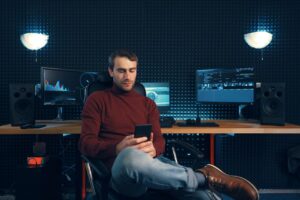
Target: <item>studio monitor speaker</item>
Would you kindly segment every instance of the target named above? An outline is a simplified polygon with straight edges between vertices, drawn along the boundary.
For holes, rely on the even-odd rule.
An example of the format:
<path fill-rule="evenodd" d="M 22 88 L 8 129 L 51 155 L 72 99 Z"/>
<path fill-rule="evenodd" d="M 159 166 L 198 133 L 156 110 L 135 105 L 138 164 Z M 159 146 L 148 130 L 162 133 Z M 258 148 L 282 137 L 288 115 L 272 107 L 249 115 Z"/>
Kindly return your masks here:
<path fill-rule="evenodd" d="M 34 123 L 34 95 L 35 93 L 34 88 L 34 84 L 10 84 L 9 87 L 9 103 L 10 121 L 12 126 L 17 126 L 26 124 L 30 124 Z"/>
<path fill-rule="evenodd" d="M 285 123 L 285 84 L 283 83 L 263 83 L 261 84 L 260 95 L 260 118 L 261 124 L 280 125 L 284 125 Z"/>

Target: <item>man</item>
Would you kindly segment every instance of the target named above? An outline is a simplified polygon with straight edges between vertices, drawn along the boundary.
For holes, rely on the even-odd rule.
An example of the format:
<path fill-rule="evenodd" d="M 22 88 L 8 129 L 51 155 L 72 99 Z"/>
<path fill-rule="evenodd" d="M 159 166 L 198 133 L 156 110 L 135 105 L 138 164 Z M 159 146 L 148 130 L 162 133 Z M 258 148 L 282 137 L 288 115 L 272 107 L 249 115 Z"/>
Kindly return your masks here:
<path fill-rule="evenodd" d="M 107 90 L 95 92 L 88 97 L 82 112 L 82 132 L 80 137 L 79 146 L 80 150 L 83 154 L 101 159 L 112 172 L 111 187 L 116 191 L 126 196 L 137 197 L 145 193 L 148 188 L 170 191 L 171 194 L 175 194 L 181 196 L 190 196 L 195 193 L 203 191 L 208 188 L 214 191 L 223 193 L 235 199 L 242 200 L 256 200 L 259 198 L 257 190 L 250 182 L 240 177 L 232 176 L 226 174 L 216 167 L 212 165 L 207 165 L 195 172 L 190 168 L 178 165 L 162 156 L 164 152 L 165 144 L 164 138 L 162 137 L 159 122 L 159 113 L 154 102 L 148 98 L 138 94 L 133 88 L 136 80 L 138 59 L 134 53 L 127 50 L 116 50 L 109 58 L 109 65 L 108 70 L 110 75 L 113 79 L 113 87 Z M 133 134 L 136 124 L 152 124 L 152 128 L 151 139 L 148 141 L 146 137 L 138 138 L 134 138 Z"/>

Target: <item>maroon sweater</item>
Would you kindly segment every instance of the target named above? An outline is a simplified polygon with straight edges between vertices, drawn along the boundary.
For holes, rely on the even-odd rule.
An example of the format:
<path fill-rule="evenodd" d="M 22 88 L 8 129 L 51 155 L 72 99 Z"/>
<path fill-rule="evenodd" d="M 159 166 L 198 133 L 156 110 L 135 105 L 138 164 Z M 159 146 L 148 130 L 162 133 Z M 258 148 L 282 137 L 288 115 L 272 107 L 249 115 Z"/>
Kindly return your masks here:
<path fill-rule="evenodd" d="M 80 151 L 85 155 L 92 157 L 97 157 L 103 161 L 108 168 L 110 169 L 116 157 L 116 146 L 125 136 L 133 134 L 136 124 L 145 124 L 147 123 L 152 124 L 152 131 L 154 134 L 154 146 L 156 150 L 157 156 L 163 153 L 165 148 L 165 142 L 160 130 L 159 117 L 159 113 L 154 102 L 150 99 L 139 94 L 133 90 L 129 92 L 120 91 L 117 87 L 113 86 L 112 88 L 105 90 L 92 93 L 88 98 L 82 112 L 82 125 L 79 146 Z"/>

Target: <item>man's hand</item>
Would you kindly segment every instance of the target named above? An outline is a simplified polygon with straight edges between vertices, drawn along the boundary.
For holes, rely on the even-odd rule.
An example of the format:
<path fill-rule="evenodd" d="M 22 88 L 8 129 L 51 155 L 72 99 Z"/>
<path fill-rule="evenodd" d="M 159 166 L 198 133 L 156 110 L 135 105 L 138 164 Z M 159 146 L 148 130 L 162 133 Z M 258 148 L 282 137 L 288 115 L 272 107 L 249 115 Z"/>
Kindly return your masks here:
<path fill-rule="evenodd" d="M 147 137 L 134 138 L 134 135 L 130 135 L 125 137 L 116 147 L 116 153 L 119 154 L 124 148 L 129 147 L 131 146 L 136 148 L 147 153 L 152 157 L 155 157 L 156 155 L 156 151 L 153 144 L 153 133 L 151 133 L 151 140 L 149 141 L 147 141 Z"/>
<path fill-rule="evenodd" d="M 146 141 L 139 144 L 135 145 L 135 147 L 145 152 L 146 153 L 148 153 L 151 157 L 155 157 L 156 155 L 156 150 L 153 144 L 153 132 L 151 132 L 151 139 L 150 141 Z"/>
<path fill-rule="evenodd" d="M 132 146 L 137 146 L 135 145 L 141 144 L 147 141 L 147 137 L 134 138 L 134 135 L 128 135 L 130 136 L 126 136 L 121 142 L 116 145 L 116 154 L 119 154 L 124 148 Z"/>

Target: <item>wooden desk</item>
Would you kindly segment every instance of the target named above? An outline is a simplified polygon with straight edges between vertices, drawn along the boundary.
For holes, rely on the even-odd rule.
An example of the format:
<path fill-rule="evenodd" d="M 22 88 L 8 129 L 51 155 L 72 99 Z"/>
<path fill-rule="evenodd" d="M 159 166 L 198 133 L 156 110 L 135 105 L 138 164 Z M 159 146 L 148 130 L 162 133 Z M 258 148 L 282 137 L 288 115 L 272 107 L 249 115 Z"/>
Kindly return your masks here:
<path fill-rule="evenodd" d="M 286 133 L 291 134 L 300 134 L 300 125 L 288 124 L 284 126 L 261 125 L 253 121 L 226 120 L 213 120 L 221 126 L 217 127 L 179 127 L 175 125 L 171 128 L 161 128 L 163 134 L 193 134 L 191 133 L 200 134 L 222 134 L 226 133 L 245 134 L 282 134 Z M 13 127 L 9 124 L 0 126 L 0 134 L 10 134 L 14 135 L 23 134 L 60 134 L 65 133 L 76 134 L 80 134 L 81 130 L 81 120 L 68 120 L 60 122 L 56 122 L 45 120 L 41 120 L 36 122 L 39 124 L 46 124 L 47 126 L 42 128 L 36 129 L 22 129 L 18 127 Z"/>
<path fill-rule="evenodd" d="M 9 124 L 4 125 L 0 126 L 0 135 L 3 134 L 9 135 L 32 134 L 61 134 L 65 133 L 76 134 L 80 134 L 81 128 L 81 121 L 79 120 L 68 120 L 60 122 L 56 122 L 49 120 L 40 120 L 36 121 L 36 124 L 45 124 L 46 126 L 42 128 L 30 129 L 22 129 L 19 127 L 12 126 Z"/>
<path fill-rule="evenodd" d="M 284 126 L 262 125 L 254 121 L 227 120 L 214 120 L 220 127 L 182 127 L 174 126 L 171 128 L 162 128 L 162 133 L 167 134 L 167 133 L 178 134 L 189 134 L 193 133 L 204 134 L 210 134 L 210 163 L 215 165 L 215 139 L 214 135 L 219 134 L 300 134 L 300 125 L 288 124 Z"/>
<path fill-rule="evenodd" d="M 214 122 L 218 123 L 220 127 L 179 127 L 175 125 L 171 128 L 161 128 L 163 134 L 210 134 L 210 161 L 213 165 L 215 162 L 214 156 L 215 148 L 214 135 L 217 134 L 256 134 L 300 134 L 300 125 L 288 124 L 282 126 L 262 125 L 254 121 L 225 120 L 214 120 Z M 60 122 L 49 121 L 45 120 L 40 120 L 42 121 L 37 121 L 37 124 L 46 124 L 46 127 L 41 128 L 37 129 L 22 129 L 18 127 L 13 127 L 10 125 L 6 125 L 0 126 L 0 134 L 10 134 L 14 135 L 23 134 L 61 134 L 65 133 L 74 134 L 80 134 L 81 128 L 81 120 L 68 120 Z"/>
<path fill-rule="evenodd" d="M 226 133 L 245 134 L 261 134 L 259 133 L 268 134 L 281 134 L 285 133 L 294 134 L 300 134 L 300 126 L 298 125 L 291 124 L 287 124 L 283 126 L 261 125 L 255 121 L 250 121 L 230 120 L 213 120 L 213 122 L 215 122 L 220 126 L 218 127 L 184 127 L 174 126 L 171 128 L 162 128 L 162 133 L 166 134 L 167 133 L 171 133 L 178 134 L 180 133 L 185 134 L 185 133 L 189 134 L 193 133 L 208 134 L 222 134 Z"/>

